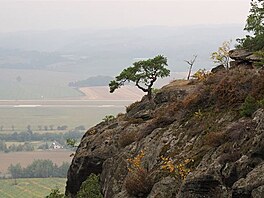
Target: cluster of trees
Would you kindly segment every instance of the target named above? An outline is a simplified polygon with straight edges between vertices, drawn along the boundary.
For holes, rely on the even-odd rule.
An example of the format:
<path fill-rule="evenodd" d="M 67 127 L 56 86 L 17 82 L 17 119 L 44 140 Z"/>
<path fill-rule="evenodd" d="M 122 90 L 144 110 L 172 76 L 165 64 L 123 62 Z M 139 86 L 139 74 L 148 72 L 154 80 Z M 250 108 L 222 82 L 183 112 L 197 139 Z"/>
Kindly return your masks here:
<path fill-rule="evenodd" d="M 7 146 L 5 142 L 1 140 L 0 141 L 0 153 L 1 151 L 4 152 L 12 152 L 27 151 L 32 151 L 34 150 L 34 146 L 28 142 L 26 142 L 23 144 L 17 144 L 19 145 L 13 144 L 9 146 Z"/>
<path fill-rule="evenodd" d="M 46 131 L 51 130 L 52 131 L 56 129 L 57 130 L 67 130 L 68 126 L 67 125 L 57 126 L 58 127 L 54 128 L 56 126 L 52 125 L 47 125 L 41 126 L 43 125 L 38 125 L 38 130 L 40 131 L 44 131 L 42 130 Z"/>
<path fill-rule="evenodd" d="M 83 131 L 76 130 L 72 130 L 74 131 L 69 131 L 65 133 L 47 133 L 41 134 L 37 133 L 33 133 L 30 131 L 18 133 L 16 132 L 8 134 L 0 134 L 0 152 L 9 152 L 28 151 L 32 151 L 34 150 L 34 146 L 29 142 L 32 141 L 42 141 L 46 142 L 51 141 L 56 141 L 60 144 L 65 147 L 69 147 L 67 143 L 67 140 L 71 139 L 80 140 L 84 133 Z M 22 144 L 13 144 L 9 146 L 6 145 L 7 140 L 9 142 L 25 142 Z M 48 149 L 49 147 L 47 143 L 46 143 L 42 145 L 37 149 Z"/>
<path fill-rule="evenodd" d="M 39 141 L 51 141 L 55 140 L 59 142 L 59 143 L 63 143 L 68 139 L 70 138 L 75 139 L 79 139 L 83 136 L 84 132 L 76 130 L 72 130 L 64 133 L 42 133 L 44 134 L 29 132 L 22 132 L 18 133 L 16 132 L 8 134 L 0 134 L 0 139 L 3 141 L 11 141 L 20 142 Z"/>
<path fill-rule="evenodd" d="M 10 165 L 8 168 L 9 173 L 12 175 L 12 178 L 40 178 L 55 177 L 59 177 L 64 178 L 67 176 L 67 172 L 70 165 L 68 162 L 63 162 L 61 166 L 59 166 L 55 164 L 50 160 L 43 160 L 39 159 L 41 160 L 36 160 L 32 162 L 33 163 L 24 168 L 23 169 L 19 163 L 15 165 Z"/>
<path fill-rule="evenodd" d="M 47 125 L 41 126 L 43 125 L 38 125 L 37 128 L 40 131 L 47 131 L 51 130 L 51 131 L 55 130 L 59 130 L 59 131 L 63 130 L 67 130 L 68 128 L 68 126 L 66 125 L 57 126 L 56 129 L 54 125 Z M 32 129 L 31 125 L 27 125 L 26 127 L 26 131 L 32 131 Z M 5 130 L 8 129 L 10 130 L 9 128 L 5 128 L 4 126 L 5 125 L 1 125 L 0 127 L 0 131 L 3 131 L 5 129 Z M 79 126 L 74 129 L 78 128 L 82 128 L 78 130 L 85 130 L 85 127 L 82 125 Z M 11 125 L 11 129 L 13 131 L 15 131 L 15 126 L 13 125 Z"/>
<path fill-rule="evenodd" d="M 68 129 L 68 126 L 67 125 L 63 125 L 55 127 L 54 125 L 47 125 L 41 126 L 43 125 L 38 125 L 37 128 L 38 131 L 54 131 L 52 130 L 64 131 Z M 76 129 L 73 130 L 85 130 L 85 126 L 81 125 L 74 128 Z M 26 131 L 29 132 L 34 130 L 32 128 L 31 125 L 27 125 L 26 127 Z M 5 128 L 4 125 L 0 125 L 0 131 L 3 131 L 7 129 L 10 130 L 10 128 Z M 11 130 L 14 131 L 15 131 L 15 126 L 13 125 L 11 125 Z"/>

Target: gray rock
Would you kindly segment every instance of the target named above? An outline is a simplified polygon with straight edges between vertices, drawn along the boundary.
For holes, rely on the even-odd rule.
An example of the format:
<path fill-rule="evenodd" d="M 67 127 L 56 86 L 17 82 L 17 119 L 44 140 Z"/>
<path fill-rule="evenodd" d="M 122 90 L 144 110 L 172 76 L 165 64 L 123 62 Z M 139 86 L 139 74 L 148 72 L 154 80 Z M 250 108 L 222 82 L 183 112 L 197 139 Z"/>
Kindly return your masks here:
<path fill-rule="evenodd" d="M 247 196 L 251 197 L 251 192 L 255 189 L 259 188 L 259 187 L 264 185 L 264 163 L 262 163 L 251 171 L 249 174 L 247 174 L 246 178 L 242 178 L 235 182 L 232 188 L 233 189 L 232 193 L 233 197 L 240 197 Z"/>
<path fill-rule="evenodd" d="M 243 49 L 233 49 L 235 50 L 230 50 L 229 53 L 229 57 L 234 60 L 246 60 L 248 56 L 252 55 L 253 53 Z"/>
<path fill-rule="evenodd" d="M 216 73 L 221 71 L 225 71 L 227 69 L 223 66 L 225 65 L 221 65 L 214 67 L 211 71 L 212 73 Z"/>
<path fill-rule="evenodd" d="M 180 187 L 175 178 L 169 177 L 165 177 L 160 181 L 156 183 L 153 187 L 151 192 L 148 196 L 147 198 L 162 198 L 175 197 L 179 188 Z"/>
<path fill-rule="evenodd" d="M 226 197 L 225 194 L 225 190 L 221 185 L 221 183 L 210 175 L 205 175 L 197 178 L 193 178 L 190 180 L 186 180 L 186 181 L 183 185 L 180 192 L 177 196 L 177 198 L 213 198 L 211 197 L 218 198 L 222 198 Z"/>
<path fill-rule="evenodd" d="M 264 196 L 264 184 L 263 186 L 259 186 L 259 187 L 253 190 L 251 194 L 252 194 L 252 198 L 263 198 Z"/>

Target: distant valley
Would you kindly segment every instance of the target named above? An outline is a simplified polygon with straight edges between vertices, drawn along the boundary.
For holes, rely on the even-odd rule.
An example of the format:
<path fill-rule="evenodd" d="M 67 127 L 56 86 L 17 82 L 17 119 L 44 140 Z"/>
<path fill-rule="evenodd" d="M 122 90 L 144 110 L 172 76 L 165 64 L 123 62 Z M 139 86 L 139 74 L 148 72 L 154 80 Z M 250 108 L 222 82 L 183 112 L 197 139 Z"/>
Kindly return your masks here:
<path fill-rule="evenodd" d="M 234 43 L 236 38 L 245 34 L 241 30 L 244 25 L 214 25 L 210 26 L 193 26 L 177 27 L 155 26 L 149 26 L 138 28 L 124 28 L 109 30 L 76 30 L 62 31 L 58 30 L 42 32 L 31 32 L 5 33 L 0 34 L 0 68 L 35 69 L 80 73 L 86 73 L 87 77 L 97 75 L 108 75 L 113 76 L 123 68 L 133 63 L 135 59 L 152 57 L 158 54 L 162 54 L 168 57 L 170 69 L 176 72 L 185 71 L 186 67 L 184 60 L 191 58 L 194 54 L 198 54 L 196 68 L 211 68 L 212 62 L 209 58 L 211 53 L 225 40 L 233 39 Z"/>

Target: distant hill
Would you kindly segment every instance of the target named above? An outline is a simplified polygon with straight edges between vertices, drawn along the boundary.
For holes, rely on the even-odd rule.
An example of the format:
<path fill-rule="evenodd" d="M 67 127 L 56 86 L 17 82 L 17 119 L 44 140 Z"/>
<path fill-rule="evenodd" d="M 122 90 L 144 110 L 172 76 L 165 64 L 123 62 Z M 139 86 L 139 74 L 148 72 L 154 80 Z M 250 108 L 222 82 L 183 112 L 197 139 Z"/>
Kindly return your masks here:
<path fill-rule="evenodd" d="M 48 66 L 52 64 L 65 62 L 67 59 L 63 57 L 59 54 L 52 52 L 29 51 L 28 51 L 16 49 L 10 49 L 0 48 L 0 68 L 17 69 L 48 69 Z"/>
<path fill-rule="evenodd" d="M 186 64 L 184 60 L 189 59 L 195 54 L 199 55 L 193 69 L 204 68 L 208 69 L 212 67 L 213 63 L 210 59 L 210 54 L 218 48 L 224 40 L 235 39 L 244 35 L 243 30 L 243 25 L 235 24 L 237 25 L 219 25 L 197 26 L 174 27 L 158 26 L 149 26 L 133 28 L 124 28 L 108 30 L 81 30 L 34 32 L 21 32 L 4 34 L 0 34 L 0 40 L 1 56 L 0 67 L 26 69 L 30 68 L 57 71 L 80 73 L 86 73 L 90 76 L 94 76 L 99 74 L 109 76 L 114 76 L 124 68 L 141 58 L 149 58 L 158 54 L 162 54 L 168 57 L 169 65 L 170 69 L 175 72 L 179 72 L 186 71 Z M 4 54 L 13 52 L 13 56 Z"/>
<path fill-rule="evenodd" d="M 98 75 L 100 76 L 95 76 L 87 78 L 86 80 L 82 80 L 73 82 L 70 82 L 69 85 L 71 87 L 75 87 L 77 88 L 82 87 L 99 86 L 108 86 L 109 82 L 114 79 L 112 78 L 114 77 L 106 76 L 102 76 Z"/>

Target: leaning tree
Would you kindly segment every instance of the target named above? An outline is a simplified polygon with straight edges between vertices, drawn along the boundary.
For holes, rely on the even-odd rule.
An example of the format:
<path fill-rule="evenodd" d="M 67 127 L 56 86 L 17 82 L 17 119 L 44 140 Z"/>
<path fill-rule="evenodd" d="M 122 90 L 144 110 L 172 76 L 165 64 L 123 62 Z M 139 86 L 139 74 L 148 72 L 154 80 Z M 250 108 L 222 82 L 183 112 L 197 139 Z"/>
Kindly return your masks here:
<path fill-rule="evenodd" d="M 137 87 L 144 92 L 146 92 L 149 100 L 151 100 L 152 96 L 152 87 L 155 81 L 159 78 L 163 78 L 169 76 L 170 72 L 170 70 L 166 68 L 167 64 L 167 58 L 161 55 L 159 55 L 151 59 L 138 61 L 138 62 L 133 63 L 133 66 L 127 68 L 122 71 L 119 75 L 115 77 L 115 80 L 112 80 L 109 84 L 110 89 L 110 93 L 112 93 L 117 89 L 124 85 L 127 82 L 134 82 Z"/>

